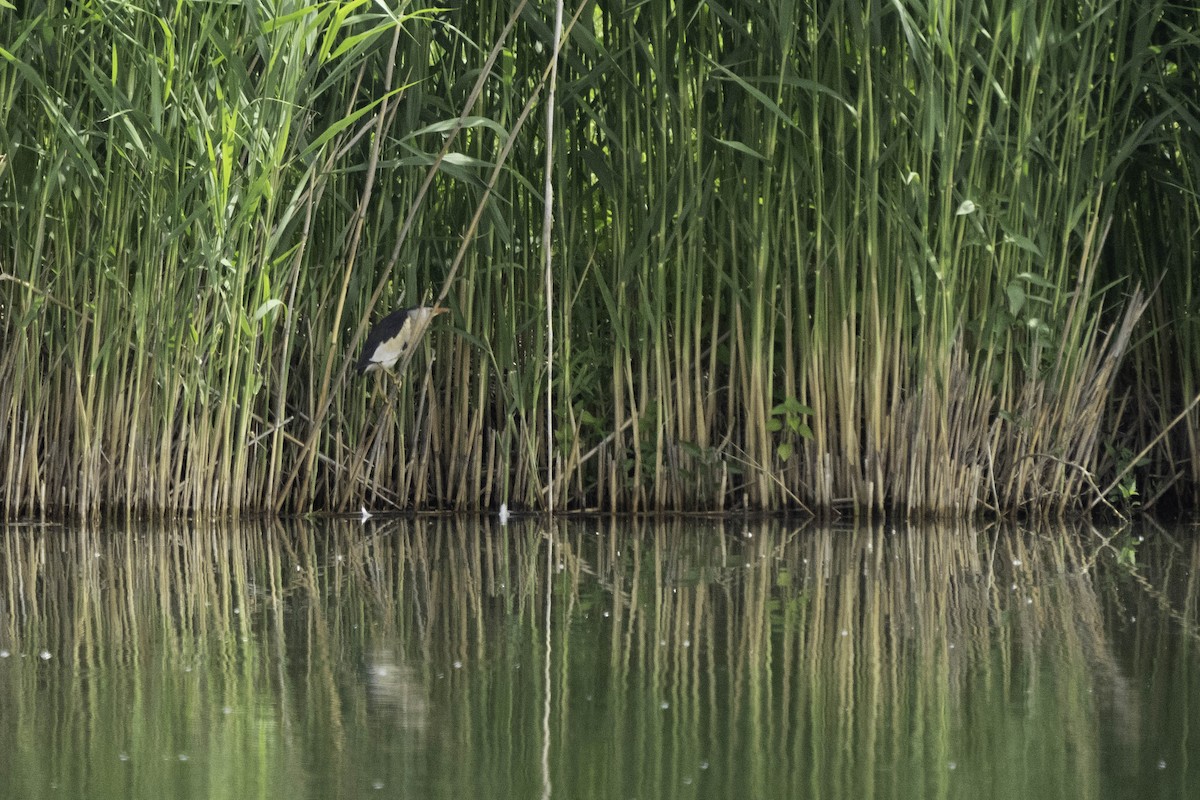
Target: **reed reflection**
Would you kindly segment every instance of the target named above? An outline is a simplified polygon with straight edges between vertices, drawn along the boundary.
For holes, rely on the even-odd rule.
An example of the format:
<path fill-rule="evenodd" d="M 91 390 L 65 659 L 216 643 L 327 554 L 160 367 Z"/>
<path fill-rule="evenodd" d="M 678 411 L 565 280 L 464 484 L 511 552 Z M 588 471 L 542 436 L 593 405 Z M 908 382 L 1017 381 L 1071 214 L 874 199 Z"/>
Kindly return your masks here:
<path fill-rule="evenodd" d="M 1200 720 L 1170 700 L 1196 688 L 1195 611 L 1197 549 L 1187 544 L 1191 573 L 1154 566 L 1156 557 L 1181 559 L 1180 548 L 1146 549 L 1142 584 L 1128 579 L 1090 535 L 1044 537 L 1027 531 L 933 526 L 903 532 L 880 526 L 837 529 L 760 523 L 517 520 L 505 528 L 472 521 L 436 519 L 168 526 L 81 530 L 13 525 L 0 531 L 0 647 L 10 655 L 0 660 L 0 768 L 21 797 L 47 794 L 51 783 L 94 797 L 168 791 L 174 796 L 242 797 L 267 781 L 296 797 L 358 796 L 386 788 L 398 796 L 553 795 L 566 797 L 782 795 L 1100 797 L 1144 781 L 1197 779 L 1182 746 Z M 1133 676 L 1156 676 L 1148 697 Z"/>

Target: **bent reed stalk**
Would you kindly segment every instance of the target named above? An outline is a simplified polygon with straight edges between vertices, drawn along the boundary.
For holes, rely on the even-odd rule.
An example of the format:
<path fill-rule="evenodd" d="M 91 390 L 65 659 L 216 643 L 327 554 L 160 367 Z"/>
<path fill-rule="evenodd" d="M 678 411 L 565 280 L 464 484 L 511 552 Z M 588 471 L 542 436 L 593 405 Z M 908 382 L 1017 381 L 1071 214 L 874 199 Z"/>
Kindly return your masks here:
<path fill-rule="evenodd" d="M 1193 508 L 1200 499 L 1200 413 L 1194 408 L 1200 360 L 1199 198 L 1200 12 L 1161 2 L 1092 8 L 1062 0 L 1034 7 L 1015 1 L 942 7 L 785 4 L 578 6 L 560 48 L 553 141 L 521 124 L 540 95 L 554 48 L 552 6 L 517 8 L 513 20 L 491 7 L 419 8 L 392 15 L 367 2 L 267 3 L 238 6 L 39 3 L 0 16 L 0 512 L 8 516 L 202 513 L 374 508 L 664 510 L 799 509 L 872 515 L 1077 514 L 1099 503 L 1120 513 L 1164 499 Z M 454 321 L 436 326 L 397 387 L 345 378 L 360 332 L 389 308 L 424 301 L 444 285 Z M 549 151 L 554 174 L 553 298 L 547 297 L 540 184 Z"/>

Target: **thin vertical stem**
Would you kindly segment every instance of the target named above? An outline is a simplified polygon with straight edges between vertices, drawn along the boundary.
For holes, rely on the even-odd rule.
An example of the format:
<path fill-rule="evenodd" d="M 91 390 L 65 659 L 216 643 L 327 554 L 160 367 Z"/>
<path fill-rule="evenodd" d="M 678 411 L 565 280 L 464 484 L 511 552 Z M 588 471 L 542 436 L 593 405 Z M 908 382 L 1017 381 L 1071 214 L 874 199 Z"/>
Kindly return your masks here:
<path fill-rule="evenodd" d="M 547 98 L 545 171 L 544 180 L 544 207 L 542 237 L 544 263 L 547 345 L 546 399 L 547 499 L 547 512 L 553 516 L 555 503 L 554 490 L 553 363 L 554 346 L 552 253 L 551 240 L 553 221 L 553 152 L 555 104 L 558 60 L 561 45 L 563 8 L 562 1 L 558 0 L 555 5 L 554 46 L 551 59 Z"/>

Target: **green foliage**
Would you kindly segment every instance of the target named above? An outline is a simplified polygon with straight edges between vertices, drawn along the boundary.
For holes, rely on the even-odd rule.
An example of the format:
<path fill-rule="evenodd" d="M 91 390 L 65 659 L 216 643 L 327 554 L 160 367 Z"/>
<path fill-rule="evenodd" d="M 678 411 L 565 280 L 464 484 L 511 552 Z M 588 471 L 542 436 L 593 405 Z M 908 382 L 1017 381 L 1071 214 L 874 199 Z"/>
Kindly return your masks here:
<path fill-rule="evenodd" d="M 670 2 L 589 6 L 566 36 L 556 94 L 551 296 L 546 295 L 541 238 L 545 137 L 532 125 L 551 48 L 548 8 L 517 6 L 514 26 L 491 5 L 384 7 L 355 1 L 234 5 L 35 2 L 0 14 L 0 501 L 4 513 L 304 511 L 313 508 L 543 506 L 640 510 L 845 506 L 905 515 L 1081 511 L 1122 465 L 1101 442 L 1140 452 L 1200 391 L 1200 306 L 1195 279 L 1200 246 L 1199 10 L 1160 1 L 1093 6 L 1078 2 L 923 5 L 702 4 L 686 13 Z M 454 319 L 442 318 L 399 385 L 359 381 L 347 373 L 366 326 L 390 309 L 442 295 Z M 1167 475 L 1180 497 L 1200 501 L 1200 414 L 1193 412 L 1151 451 L 1149 475 Z"/>
<path fill-rule="evenodd" d="M 786 461 L 792 454 L 799 439 L 812 439 L 813 435 L 811 428 L 803 421 L 803 417 L 813 414 L 813 409 L 802 404 L 794 398 L 788 398 L 785 402 L 772 408 L 767 423 L 768 431 L 779 434 L 776 452 L 779 459 Z"/>
<path fill-rule="evenodd" d="M 1151 461 L 1144 457 L 1134 462 L 1134 454 L 1129 448 L 1122 446 L 1115 446 L 1111 443 L 1106 443 L 1106 448 L 1117 469 L 1118 475 L 1125 476 L 1118 480 L 1110 493 L 1109 502 L 1125 513 L 1135 512 L 1142 505 L 1137 483 L 1137 476 L 1129 467 L 1141 468 L 1149 466 Z"/>

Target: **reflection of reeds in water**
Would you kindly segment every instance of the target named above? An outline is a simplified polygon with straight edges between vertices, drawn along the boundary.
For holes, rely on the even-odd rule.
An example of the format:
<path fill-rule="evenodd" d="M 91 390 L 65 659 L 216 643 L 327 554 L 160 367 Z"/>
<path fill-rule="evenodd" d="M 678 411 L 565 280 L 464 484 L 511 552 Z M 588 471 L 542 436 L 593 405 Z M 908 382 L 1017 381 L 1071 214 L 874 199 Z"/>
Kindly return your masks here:
<path fill-rule="evenodd" d="M 1101 792 L 1107 746 L 1135 749 L 1145 727 L 1128 671 L 1147 672 L 1178 636 L 1173 622 L 1143 627 L 1130 664 L 1116 652 L 1112 629 L 1122 595 L 1082 538 L 938 527 L 900 533 L 881 527 L 793 530 L 773 522 L 758 524 L 575 521 L 548 528 L 526 520 L 502 530 L 452 520 L 250 526 L 179 525 L 145 530 L 6 527 L 0 535 L 0 645 L 14 658 L 0 674 L 0 711 L 17 741 L 55 743 L 31 755 L 0 757 L 18 790 L 35 776 L 87 769 L 62 780 L 118 785 L 123 778 L 117 751 L 142 764 L 160 764 L 164 753 L 190 754 L 192 780 L 245 788 L 290 774 L 305 791 L 347 792 L 357 776 L 383 770 L 397 783 L 432 794 L 531 793 L 544 781 L 573 797 L 610 796 L 613 785 L 641 795 L 668 795 L 688 781 L 729 797 L 757 789 L 776 795 L 889 796 L 900 785 L 912 796 L 996 795 L 995 785 L 1042 792 L 1050 780 L 1060 796 L 1095 797 Z M 1134 610 L 1146 619 L 1165 602 L 1194 622 L 1199 591 L 1193 579 Z M 1195 684 L 1195 665 L 1181 657 L 1176 675 Z M 551 767 L 540 777 L 536 766 L 548 741 Z"/>

